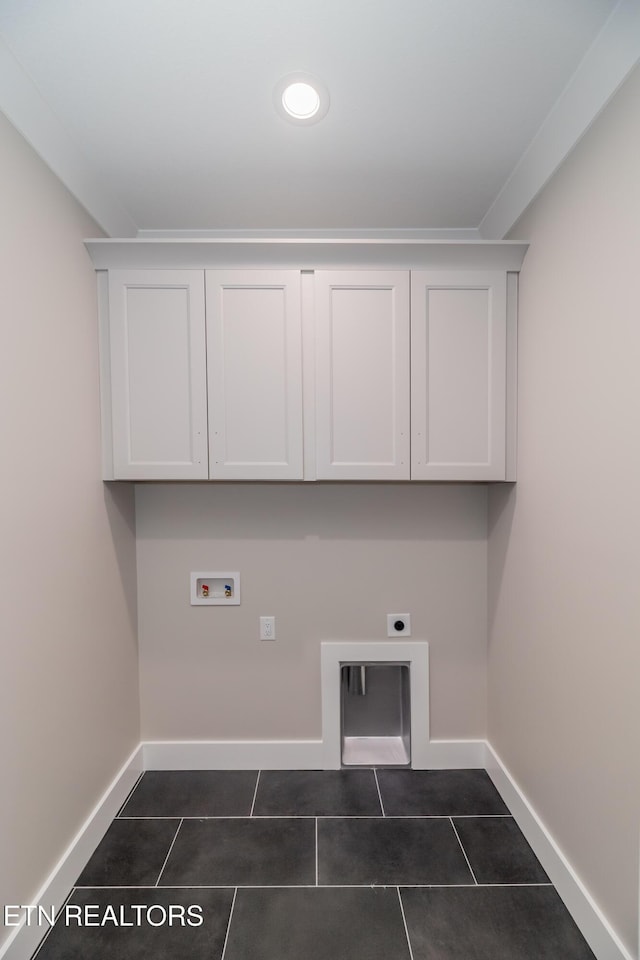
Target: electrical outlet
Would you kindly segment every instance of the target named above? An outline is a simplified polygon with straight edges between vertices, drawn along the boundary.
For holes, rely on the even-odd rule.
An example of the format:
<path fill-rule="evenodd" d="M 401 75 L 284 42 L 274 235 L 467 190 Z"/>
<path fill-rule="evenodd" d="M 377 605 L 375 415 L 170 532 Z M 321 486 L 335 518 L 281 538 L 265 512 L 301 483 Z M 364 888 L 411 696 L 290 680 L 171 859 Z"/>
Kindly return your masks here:
<path fill-rule="evenodd" d="M 411 636 L 411 618 L 409 613 L 403 613 L 399 614 L 387 614 L 387 636 L 391 637 L 396 636 Z"/>
<path fill-rule="evenodd" d="M 259 620 L 260 624 L 260 640 L 276 640 L 275 623 L 275 616 L 260 616 Z"/>

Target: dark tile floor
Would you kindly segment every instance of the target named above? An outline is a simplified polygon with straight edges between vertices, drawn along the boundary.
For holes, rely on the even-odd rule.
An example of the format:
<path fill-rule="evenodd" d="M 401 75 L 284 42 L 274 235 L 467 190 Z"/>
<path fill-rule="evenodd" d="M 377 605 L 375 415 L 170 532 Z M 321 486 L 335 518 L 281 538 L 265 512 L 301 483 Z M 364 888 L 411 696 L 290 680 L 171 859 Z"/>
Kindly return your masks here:
<path fill-rule="evenodd" d="M 431 771 L 352 769 L 339 771 L 197 771 L 145 772 L 82 872 L 60 918 L 38 949 L 37 960 L 141 960 L 352 960 L 593 960 L 593 955 L 484 770 Z"/>

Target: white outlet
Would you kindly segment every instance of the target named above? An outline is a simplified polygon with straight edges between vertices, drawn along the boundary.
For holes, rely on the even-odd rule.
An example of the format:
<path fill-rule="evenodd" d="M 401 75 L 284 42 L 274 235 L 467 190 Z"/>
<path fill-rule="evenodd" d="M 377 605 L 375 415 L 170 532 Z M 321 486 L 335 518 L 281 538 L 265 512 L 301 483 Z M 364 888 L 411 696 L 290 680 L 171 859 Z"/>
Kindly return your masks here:
<path fill-rule="evenodd" d="M 411 617 L 409 613 L 402 613 L 398 614 L 387 614 L 387 637 L 402 636 L 411 636 Z"/>
<path fill-rule="evenodd" d="M 260 624 L 260 640 L 276 640 L 275 623 L 275 616 L 260 616 L 259 620 Z"/>

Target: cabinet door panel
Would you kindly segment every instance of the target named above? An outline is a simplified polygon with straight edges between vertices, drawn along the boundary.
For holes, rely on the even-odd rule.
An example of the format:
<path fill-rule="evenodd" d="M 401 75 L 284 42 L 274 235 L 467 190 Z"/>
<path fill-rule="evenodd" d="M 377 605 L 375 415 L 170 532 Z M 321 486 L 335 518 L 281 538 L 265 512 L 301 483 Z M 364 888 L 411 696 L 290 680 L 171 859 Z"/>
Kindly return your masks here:
<path fill-rule="evenodd" d="M 113 458 L 115 479 L 202 479 L 208 476 L 207 445 L 204 279 L 201 271 L 116 271 L 109 272 L 110 356 L 112 385 Z"/>
<path fill-rule="evenodd" d="M 407 272 L 375 271 L 316 272 L 316 401 L 317 479 L 409 479 L 409 277 Z"/>
<path fill-rule="evenodd" d="M 210 454 L 210 475 L 212 479 L 301 479 L 303 470 L 302 445 L 302 407 L 300 277 L 297 271 L 206 271 Z"/>
<path fill-rule="evenodd" d="M 412 274 L 412 319 L 411 323 L 412 379 L 412 478 L 440 480 L 499 480 L 505 477 L 506 286 L 506 276 L 501 273 L 434 273 L 417 271 Z"/>

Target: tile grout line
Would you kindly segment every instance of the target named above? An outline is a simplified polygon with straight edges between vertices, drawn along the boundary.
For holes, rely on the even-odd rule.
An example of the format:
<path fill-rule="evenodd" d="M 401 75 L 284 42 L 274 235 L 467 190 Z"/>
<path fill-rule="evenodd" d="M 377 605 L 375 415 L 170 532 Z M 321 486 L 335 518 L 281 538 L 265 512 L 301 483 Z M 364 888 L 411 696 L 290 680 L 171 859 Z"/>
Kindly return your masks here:
<path fill-rule="evenodd" d="M 407 924 L 403 905 L 401 895 L 400 887 L 397 885 L 397 891 L 403 923 L 408 946 L 410 960 L 414 960 L 412 948 Z"/>
<path fill-rule="evenodd" d="M 235 905 L 238 890 L 237 886 L 234 890 L 234 894 L 231 906 L 227 927 L 226 933 L 221 956 L 221 960 L 224 960 L 225 955 L 231 926 L 232 917 Z"/>
<path fill-rule="evenodd" d="M 299 815 L 281 814 L 253 815 L 218 816 L 187 815 L 180 819 L 187 820 L 195 820 L 202 821 L 259 819 L 263 820 L 294 819 L 314 819 L 313 815 L 309 814 Z M 451 815 L 417 815 L 417 814 L 384 816 L 390 819 L 415 820 L 446 820 L 454 816 L 458 819 L 513 819 L 513 815 L 494 815 L 456 814 Z M 345 820 L 368 819 L 380 819 L 380 815 L 323 814 L 322 819 L 340 819 Z M 173 820 L 180 818 L 176 814 L 164 816 L 141 816 L 137 817 L 129 816 L 115 818 L 122 821 Z"/>
<path fill-rule="evenodd" d="M 54 930 L 55 924 L 50 925 L 37 947 L 30 960 L 36 960 L 36 958 L 42 949 L 51 933 Z M 64 910 L 77 888 L 73 886 L 61 906 L 60 911 Z M 57 920 L 57 913 L 56 915 L 56 922 Z"/>
<path fill-rule="evenodd" d="M 258 785 L 260 782 L 260 774 L 263 772 L 260 770 L 258 770 L 258 775 L 256 778 L 256 787 L 253 793 L 253 799 L 251 802 L 251 809 L 249 812 L 249 816 L 252 817 L 256 804 L 256 798 L 258 795 Z"/>
<path fill-rule="evenodd" d="M 125 808 L 141 781 L 144 775 L 144 770 L 139 776 L 135 783 L 130 790 L 118 811 L 114 819 L 121 819 L 121 813 Z"/>
<path fill-rule="evenodd" d="M 258 788 L 260 777 L 261 772 L 262 771 L 258 770 L 255 788 L 250 812 L 249 817 L 253 817 Z"/>
<path fill-rule="evenodd" d="M 470 863 L 463 845 L 461 841 L 452 817 L 449 817 L 450 821 L 455 834 L 468 866 L 474 881 L 475 885 L 478 886 L 478 882 L 475 875 Z"/>
<path fill-rule="evenodd" d="M 377 789 L 381 810 L 383 818 L 387 816 L 385 812 L 378 780 L 377 773 L 377 769 L 373 768 L 374 777 Z"/>
<path fill-rule="evenodd" d="M 315 848 L 316 884 L 316 888 L 319 884 L 319 863 L 318 840 L 318 816 L 315 819 Z"/>
<path fill-rule="evenodd" d="M 158 887 L 161 878 L 174 845 L 176 841 L 179 831 L 183 823 L 183 818 L 181 818 L 177 829 L 172 842 L 169 848 L 169 850 L 166 856 L 155 885 L 155 887 Z"/>
<path fill-rule="evenodd" d="M 168 887 L 158 888 L 153 885 L 116 885 L 112 884 L 98 885 L 81 885 L 74 887 L 72 892 L 87 890 L 103 891 L 108 890 L 162 890 L 173 889 L 216 890 L 235 889 L 232 884 L 199 884 L 193 883 L 183 884 L 173 883 Z M 553 883 L 549 882 L 489 883 L 402 883 L 402 889 L 442 889 L 463 888 L 468 889 L 506 887 L 528 888 L 539 887 L 554 887 Z M 262 890 L 283 889 L 317 889 L 315 884 L 254 884 L 239 884 L 237 889 L 258 889 Z M 327 883 L 316 886 L 321 889 L 385 889 L 398 884 L 368 883 L 347 884 L 341 883 L 331 884 Z"/>
<path fill-rule="evenodd" d="M 179 813 L 165 816 L 124 817 L 117 819 L 133 821 L 154 820 L 173 820 L 177 819 L 201 821 L 240 820 L 259 819 L 263 820 L 296 819 L 314 819 L 314 815 L 310 814 L 301 815 L 277 814 L 255 815 L 218 815 L 214 816 L 193 814 L 180 817 Z M 339 815 L 333 815 L 329 818 L 342 819 L 357 819 L 366 817 L 343 817 Z M 440 817 L 440 819 L 446 819 L 449 817 Z"/>

